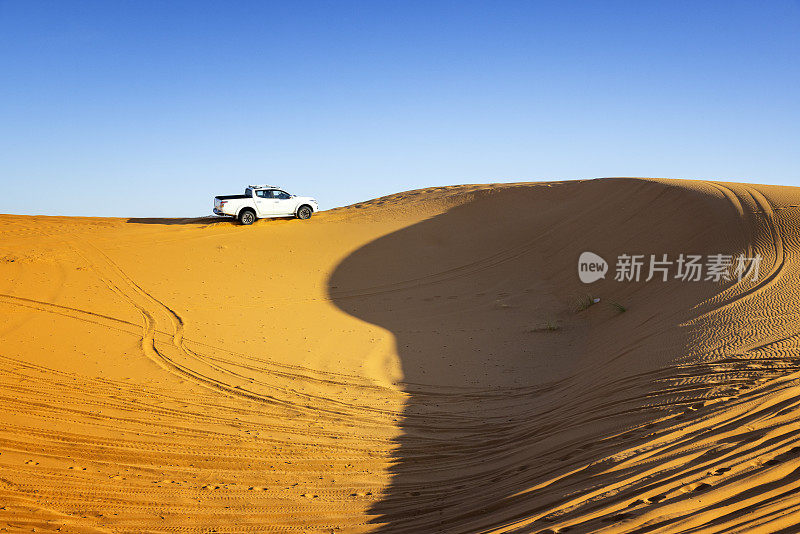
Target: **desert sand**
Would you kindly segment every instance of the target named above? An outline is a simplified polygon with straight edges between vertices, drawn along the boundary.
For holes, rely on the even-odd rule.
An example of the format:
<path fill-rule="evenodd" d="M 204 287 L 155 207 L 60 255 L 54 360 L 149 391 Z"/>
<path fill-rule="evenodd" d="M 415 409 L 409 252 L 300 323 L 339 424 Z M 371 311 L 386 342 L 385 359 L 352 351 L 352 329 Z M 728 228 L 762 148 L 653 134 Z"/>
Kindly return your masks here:
<path fill-rule="evenodd" d="M 559 532 L 796 532 L 800 519 L 800 293 L 800 189 L 733 183 L 619 178 L 568 182 L 439 187 L 407 192 L 317 214 L 310 220 L 263 220 L 248 228 L 223 219 L 130 219 L 0 216 L 0 532 L 121 532 L 498 533 Z M 616 282 L 612 260 L 622 254 L 760 254 L 759 280 Z M 589 250 L 612 262 L 607 278 L 586 286 L 577 277 L 577 257 Z"/>

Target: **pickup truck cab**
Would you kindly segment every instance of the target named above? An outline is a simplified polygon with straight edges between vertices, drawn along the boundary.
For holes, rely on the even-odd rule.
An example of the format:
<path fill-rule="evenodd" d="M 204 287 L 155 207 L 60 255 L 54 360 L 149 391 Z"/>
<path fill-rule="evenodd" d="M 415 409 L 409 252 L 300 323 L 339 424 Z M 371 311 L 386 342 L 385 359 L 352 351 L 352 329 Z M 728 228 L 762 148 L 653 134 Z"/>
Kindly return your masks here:
<path fill-rule="evenodd" d="M 296 217 L 300 219 L 309 219 L 314 212 L 318 211 L 318 204 L 314 198 L 292 195 L 275 186 L 265 185 L 249 185 L 243 195 L 228 195 L 215 197 L 213 211 L 216 215 L 233 217 L 239 220 L 242 225 L 250 225 L 259 218 L 288 217 Z"/>

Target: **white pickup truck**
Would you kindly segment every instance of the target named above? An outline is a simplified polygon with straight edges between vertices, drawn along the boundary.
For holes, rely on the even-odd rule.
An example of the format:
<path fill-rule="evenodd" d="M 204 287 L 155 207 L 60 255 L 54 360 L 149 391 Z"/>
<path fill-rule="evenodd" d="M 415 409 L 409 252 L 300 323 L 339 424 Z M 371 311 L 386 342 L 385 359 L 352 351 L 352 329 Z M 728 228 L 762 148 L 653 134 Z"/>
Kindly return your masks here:
<path fill-rule="evenodd" d="M 231 216 L 239 220 L 242 225 L 249 225 L 253 223 L 259 218 L 284 217 L 294 216 L 300 219 L 309 219 L 314 212 L 318 211 L 318 205 L 315 198 L 291 195 L 275 186 L 265 185 L 249 185 L 243 195 L 237 195 L 215 196 L 213 213 L 222 216 Z"/>

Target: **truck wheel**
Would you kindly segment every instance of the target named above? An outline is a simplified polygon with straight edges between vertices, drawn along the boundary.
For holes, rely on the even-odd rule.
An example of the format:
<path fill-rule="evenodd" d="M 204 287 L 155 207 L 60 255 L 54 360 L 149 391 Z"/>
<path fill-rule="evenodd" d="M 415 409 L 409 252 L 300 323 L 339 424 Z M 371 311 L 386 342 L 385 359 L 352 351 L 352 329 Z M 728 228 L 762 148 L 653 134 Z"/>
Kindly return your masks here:
<path fill-rule="evenodd" d="M 250 225 L 254 223 L 256 219 L 255 213 L 251 210 L 247 209 L 241 212 L 239 216 L 239 222 L 243 225 Z"/>
<path fill-rule="evenodd" d="M 312 215 L 313 211 L 311 207 L 307 205 L 303 205 L 298 209 L 296 217 L 303 220 L 309 219 Z"/>

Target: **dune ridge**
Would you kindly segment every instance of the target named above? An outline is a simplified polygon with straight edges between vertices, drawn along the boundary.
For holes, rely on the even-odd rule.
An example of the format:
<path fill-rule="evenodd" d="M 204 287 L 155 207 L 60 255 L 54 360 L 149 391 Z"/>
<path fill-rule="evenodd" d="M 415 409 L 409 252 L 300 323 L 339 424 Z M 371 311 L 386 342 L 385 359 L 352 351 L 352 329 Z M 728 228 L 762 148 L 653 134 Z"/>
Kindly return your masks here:
<path fill-rule="evenodd" d="M 407 192 L 317 214 L 311 221 L 272 220 L 245 227 L 209 218 L 173 220 L 0 216 L 0 397 L 0 531 L 125 532 L 638 532 L 794 532 L 800 522 L 798 418 L 798 261 L 800 192 L 795 188 L 716 182 L 616 178 L 586 181 L 437 187 Z M 681 254 L 762 256 L 759 280 L 617 282 L 612 261 L 621 254 L 666 254 L 673 259 Z M 610 261 L 606 279 L 584 286 L 577 278 L 577 257 L 587 249 Z"/>

